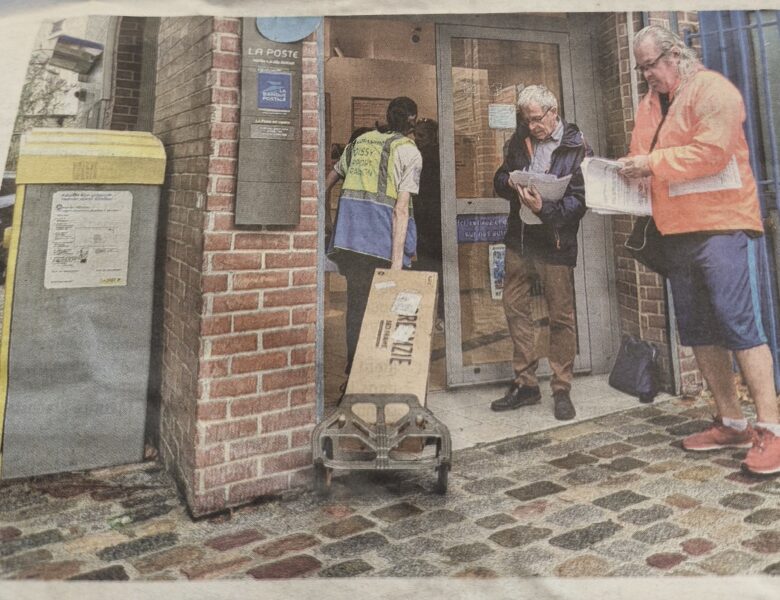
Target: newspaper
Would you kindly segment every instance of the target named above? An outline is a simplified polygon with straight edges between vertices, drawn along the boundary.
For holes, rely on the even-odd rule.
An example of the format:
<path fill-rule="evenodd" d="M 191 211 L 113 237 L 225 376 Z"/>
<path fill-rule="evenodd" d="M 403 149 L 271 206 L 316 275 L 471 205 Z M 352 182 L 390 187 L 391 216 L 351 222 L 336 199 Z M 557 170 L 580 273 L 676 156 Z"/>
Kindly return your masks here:
<path fill-rule="evenodd" d="M 544 173 L 536 173 L 525 171 L 516 170 L 509 173 L 510 179 L 514 183 L 527 187 L 532 186 L 538 191 L 543 200 L 552 201 L 560 200 L 564 195 L 572 175 L 559 178 L 557 176 Z M 540 224 L 541 220 L 533 212 L 530 208 L 521 203 L 520 214 L 520 218 L 527 224 Z"/>
<path fill-rule="evenodd" d="M 595 212 L 602 214 L 618 214 L 651 215 L 652 209 L 650 187 L 650 178 L 628 179 L 619 174 L 622 165 L 619 161 L 587 156 L 582 163 L 582 169 L 584 180 L 586 205 Z"/>
<path fill-rule="evenodd" d="M 670 183 L 669 188 L 669 197 L 675 197 L 688 194 L 703 193 L 732 189 L 738 189 L 742 187 L 741 179 L 737 165 L 735 156 L 732 156 L 729 162 L 723 171 L 714 175 L 678 183 Z"/>

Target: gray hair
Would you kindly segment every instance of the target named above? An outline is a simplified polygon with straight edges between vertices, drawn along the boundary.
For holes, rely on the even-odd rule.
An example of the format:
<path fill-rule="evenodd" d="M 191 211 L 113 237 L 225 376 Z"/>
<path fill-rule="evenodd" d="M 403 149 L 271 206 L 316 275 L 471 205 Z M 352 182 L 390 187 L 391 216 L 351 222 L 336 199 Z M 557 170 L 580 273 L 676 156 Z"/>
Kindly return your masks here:
<path fill-rule="evenodd" d="M 633 43 L 634 50 L 648 37 L 653 40 L 658 50 L 666 55 L 674 48 L 679 49 L 680 60 L 678 66 L 678 72 L 682 80 L 685 80 L 698 70 L 701 64 L 699 59 L 694 50 L 688 47 L 678 35 L 666 28 L 656 25 L 650 25 L 637 32 L 634 38 Z"/>
<path fill-rule="evenodd" d="M 526 109 L 532 104 L 538 104 L 542 110 L 546 111 L 553 108 L 558 109 L 558 103 L 556 97 L 549 89 L 542 85 L 532 85 L 524 88 L 519 94 L 517 100 L 517 106 L 522 109 Z"/>

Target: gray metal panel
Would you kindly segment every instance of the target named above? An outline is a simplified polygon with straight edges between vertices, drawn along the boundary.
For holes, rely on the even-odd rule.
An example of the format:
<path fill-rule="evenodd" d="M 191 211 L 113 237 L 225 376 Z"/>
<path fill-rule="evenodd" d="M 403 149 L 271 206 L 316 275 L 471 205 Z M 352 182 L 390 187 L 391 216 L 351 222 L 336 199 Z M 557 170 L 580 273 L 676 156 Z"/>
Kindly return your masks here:
<path fill-rule="evenodd" d="M 10 345 L 8 397 L 3 442 L 3 478 L 11 478 L 121 464 L 142 460 L 149 367 L 155 244 L 160 188 L 149 186 L 99 186 L 100 190 L 130 190 L 133 200 L 127 285 L 121 287 L 58 289 L 45 289 L 43 284 L 52 196 L 55 191 L 71 189 L 84 190 L 99 188 L 85 185 L 27 186 L 13 297 Z"/>
<path fill-rule="evenodd" d="M 237 186 L 237 193 L 243 197 L 243 202 L 236 205 L 235 221 L 237 225 L 252 225 L 260 222 L 273 223 L 297 223 L 300 216 L 300 210 L 301 186 L 299 181 L 290 183 L 284 182 L 266 182 L 238 181 Z M 292 197 L 297 195 L 298 203 L 290 205 L 280 199 Z"/>

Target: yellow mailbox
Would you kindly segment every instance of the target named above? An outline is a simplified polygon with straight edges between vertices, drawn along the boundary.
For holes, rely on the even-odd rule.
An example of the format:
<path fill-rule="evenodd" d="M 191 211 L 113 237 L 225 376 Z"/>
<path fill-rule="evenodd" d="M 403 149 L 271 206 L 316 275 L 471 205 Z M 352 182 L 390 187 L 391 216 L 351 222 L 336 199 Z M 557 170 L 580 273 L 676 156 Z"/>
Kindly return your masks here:
<path fill-rule="evenodd" d="M 127 463 L 142 459 L 149 377 L 156 247 L 160 191 L 165 171 L 165 152 L 159 140 L 149 133 L 67 129 L 36 129 L 22 136 L 17 172 L 17 192 L 10 235 L 0 358 L 0 478 L 36 475 Z"/>

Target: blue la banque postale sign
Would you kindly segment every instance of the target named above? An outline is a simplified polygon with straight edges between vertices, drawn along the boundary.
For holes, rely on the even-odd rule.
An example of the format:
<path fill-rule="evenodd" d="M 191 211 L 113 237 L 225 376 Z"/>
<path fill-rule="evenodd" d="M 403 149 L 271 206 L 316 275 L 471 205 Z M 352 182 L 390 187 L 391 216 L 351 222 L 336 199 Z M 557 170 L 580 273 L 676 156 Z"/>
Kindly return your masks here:
<path fill-rule="evenodd" d="M 263 110 L 267 110 L 290 111 L 292 107 L 292 74 L 283 72 L 261 72 L 257 72 L 257 108 Z"/>

